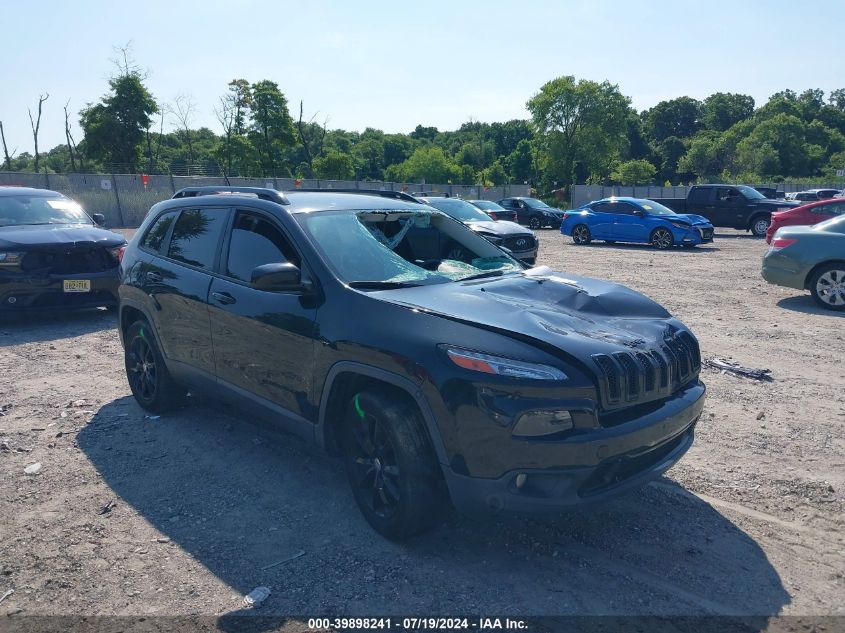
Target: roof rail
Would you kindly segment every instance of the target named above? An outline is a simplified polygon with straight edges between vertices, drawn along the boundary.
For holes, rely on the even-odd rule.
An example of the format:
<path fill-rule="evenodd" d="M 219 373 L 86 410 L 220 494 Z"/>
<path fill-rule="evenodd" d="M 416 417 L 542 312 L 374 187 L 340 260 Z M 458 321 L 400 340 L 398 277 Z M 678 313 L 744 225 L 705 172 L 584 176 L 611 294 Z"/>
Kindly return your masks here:
<path fill-rule="evenodd" d="M 186 198 L 207 195 L 234 194 L 246 194 L 253 195 L 260 199 L 275 202 L 279 204 L 287 205 L 291 202 L 286 198 L 282 192 L 270 188 L 252 187 L 234 187 L 221 185 L 219 186 L 196 186 L 183 188 L 176 192 L 171 199 Z"/>
<path fill-rule="evenodd" d="M 370 195 L 400 200 L 408 202 L 420 203 L 415 197 L 405 192 L 401 191 L 374 189 L 352 188 L 298 188 L 290 193 L 301 192 L 338 193 L 350 193 L 366 195 Z"/>

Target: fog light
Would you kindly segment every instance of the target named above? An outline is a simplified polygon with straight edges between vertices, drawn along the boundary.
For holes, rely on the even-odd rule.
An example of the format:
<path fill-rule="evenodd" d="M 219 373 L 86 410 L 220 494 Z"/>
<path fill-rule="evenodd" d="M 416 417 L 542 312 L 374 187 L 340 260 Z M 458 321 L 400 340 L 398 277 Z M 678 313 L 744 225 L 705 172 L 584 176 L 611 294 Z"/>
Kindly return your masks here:
<path fill-rule="evenodd" d="M 527 480 L 527 475 L 523 473 L 521 473 L 517 475 L 515 479 L 515 483 L 516 487 L 521 489 L 525 484 Z"/>
<path fill-rule="evenodd" d="M 570 412 L 565 410 L 541 410 L 526 412 L 520 416 L 512 432 L 513 437 L 534 438 L 556 434 L 573 428 L 573 421 Z"/>

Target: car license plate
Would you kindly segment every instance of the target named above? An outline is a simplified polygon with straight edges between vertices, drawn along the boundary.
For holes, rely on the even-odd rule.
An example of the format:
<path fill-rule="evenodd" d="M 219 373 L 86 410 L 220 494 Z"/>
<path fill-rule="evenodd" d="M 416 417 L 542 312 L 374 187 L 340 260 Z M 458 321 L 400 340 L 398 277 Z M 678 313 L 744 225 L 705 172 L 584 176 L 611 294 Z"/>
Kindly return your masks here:
<path fill-rule="evenodd" d="M 91 284 L 90 280 L 63 280 L 63 289 L 65 293 L 86 293 L 91 291 Z"/>

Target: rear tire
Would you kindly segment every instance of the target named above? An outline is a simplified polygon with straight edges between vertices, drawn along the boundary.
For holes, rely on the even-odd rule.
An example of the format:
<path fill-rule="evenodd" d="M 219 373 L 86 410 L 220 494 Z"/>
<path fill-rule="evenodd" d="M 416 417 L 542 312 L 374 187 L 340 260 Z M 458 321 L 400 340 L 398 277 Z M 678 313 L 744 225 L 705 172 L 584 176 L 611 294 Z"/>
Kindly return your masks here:
<path fill-rule="evenodd" d="M 529 220 L 528 225 L 531 229 L 535 230 L 539 230 L 542 226 L 542 224 L 539 218 L 535 216 L 536 217 L 533 217 Z"/>
<path fill-rule="evenodd" d="M 441 516 L 441 510 L 445 505 L 445 496 L 438 465 L 428 441 L 419 412 L 412 402 L 382 389 L 368 389 L 356 394 L 348 404 L 341 432 L 341 444 L 347 473 L 354 497 L 367 522 L 381 535 L 392 540 L 401 540 L 429 529 Z"/>
<path fill-rule="evenodd" d="M 157 414 L 172 410 L 184 402 L 186 391 L 175 382 L 166 367 L 149 323 L 145 320 L 140 319 L 130 325 L 124 338 L 125 344 L 124 356 L 127 378 L 133 395 L 140 406 L 146 410 Z"/>
<path fill-rule="evenodd" d="M 815 301 L 824 308 L 836 311 L 845 311 L 845 264 L 827 264 L 813 274 L 809 284 L 811 293 Z"/>
<path fill-rule="evenodd" d="M 652 233 L 650 239 L 650 243 L 655 247 L 661 250 L 669 249 L 674 243 L 674 238 L 671 232 L 665 228 L 657 228 Z"/>
<path fill-rule="evenodd" d="M 755 237 L 765 237 L 772 220 L 766 216 L 758 216 L 751 219 L 750 230 Z"/>
<path fill-rule="evenodd" d="M 588 245 L 592 240 L 591 232 L 587 226 L 583 224 L 579 224 L 573 227 L 571 235 L 573 240 L 576 245 Z"/>

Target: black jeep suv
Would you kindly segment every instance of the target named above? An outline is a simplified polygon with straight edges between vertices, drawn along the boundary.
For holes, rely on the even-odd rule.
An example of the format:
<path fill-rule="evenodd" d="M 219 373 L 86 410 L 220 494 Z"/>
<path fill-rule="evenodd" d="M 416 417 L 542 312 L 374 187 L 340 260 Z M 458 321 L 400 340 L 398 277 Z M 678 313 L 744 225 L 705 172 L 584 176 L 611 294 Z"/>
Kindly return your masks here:
<path fill-rule="evenodd" d="M 700 357 L 696 338 L 660 305 L 620 285 L 525 266 L 461 223 L 434 209 L 384 197 L 329 193 L 280 193 L 273 190 L 194 188 L 154 206 L 125 252 L 121 267 L 120 328 L 130 389 L 143 408 L 157 413 L 179 404 L 187 388 L 208 392 L 257 411 L 328 450 L 343 455 L 354 495 L 369 524 L 386 537 L 400 538 L 429 527 L 448 498 L 458 509 L 547 510 L 604 499 L 653 479 L 677 461 L 689 447 L 704 403 L 705 386 L 699 381 Z M 456 244 L 464 251 L 464 259 L 447 259 Z"/>

